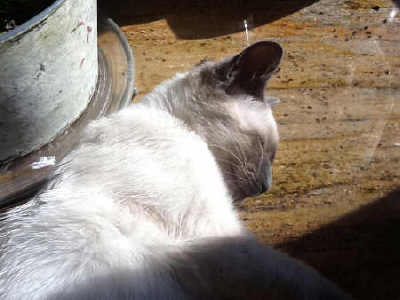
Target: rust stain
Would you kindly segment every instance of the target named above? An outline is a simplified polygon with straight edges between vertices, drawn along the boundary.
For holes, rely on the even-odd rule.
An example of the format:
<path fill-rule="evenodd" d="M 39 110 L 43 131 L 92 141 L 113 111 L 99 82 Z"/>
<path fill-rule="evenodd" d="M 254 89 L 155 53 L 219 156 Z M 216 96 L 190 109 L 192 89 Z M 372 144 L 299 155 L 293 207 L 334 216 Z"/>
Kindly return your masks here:
<path fill-rule="evenodd" d="M 81 26 L 85 24 L 83 21 L 80 21 L 72 30 L 71 32 L 73 33 L 74 32 Z"/>
<path fill-rule="evenodd" d="M 87 26 L 87 44 L 89 41 L 89 35 L 92 31 L 92 27 L 91 26 Z"/>

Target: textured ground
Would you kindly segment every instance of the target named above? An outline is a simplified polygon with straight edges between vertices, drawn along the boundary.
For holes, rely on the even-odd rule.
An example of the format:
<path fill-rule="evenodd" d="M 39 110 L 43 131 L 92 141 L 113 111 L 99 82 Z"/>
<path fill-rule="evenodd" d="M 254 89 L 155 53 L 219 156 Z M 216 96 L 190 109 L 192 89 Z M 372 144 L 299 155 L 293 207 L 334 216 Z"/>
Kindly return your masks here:
<path fill-rule="evenodd" d="M 204 58 L 217 59 L 236 53 L 246 44 L 262 39 L 271 39 L 281 43 L 285 51 L 280 73 L 270 82 L 268 93 L 280 97 L 282 102 L 275 109 L 281 135 L 281 142 L 274 168 L 274 186 L 268 195 L 246 200 L 241 206 L 242 218 L 261 240 L 308 262 L 348 291 L 357 299 L 400 299 L 400 260 L 399 255 L 400 201 L 400 18 L 392 2 L 376 0 L 266 1 L 185 1 L 150 1 L 140 4 L 127 1 L 124 9 L 115 17 L 128 37 L 136 58 L 138 99 L 163 80 L 180 71 L 186 70 Z"/>

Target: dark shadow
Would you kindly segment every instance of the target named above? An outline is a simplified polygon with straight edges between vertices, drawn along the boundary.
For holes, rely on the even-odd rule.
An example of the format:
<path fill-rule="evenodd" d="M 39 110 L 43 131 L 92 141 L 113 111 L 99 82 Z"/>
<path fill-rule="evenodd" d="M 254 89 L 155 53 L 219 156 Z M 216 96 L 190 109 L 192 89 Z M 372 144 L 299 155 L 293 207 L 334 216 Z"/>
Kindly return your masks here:
<path fill-rule="evenodd" d="M 304 261 L 313 266 L 353 295 L 355 299 L 369 300 L 376 299 L 400 299 L 400 191 L 400 186 L 386 196 L 366 206 L 319 230 L 292 241 L 287 242 L 277 246 L 282 250 Z"/>
<path fill-rule="evenodd" d="M 81 281 L 70 288 L 65 289 L 49 298 L 59 300 L 68 299 L 174 299 L 219 300 L 263 299 L 274 300 L 305 300 L 309 299 L 340 300 L 348 299 L 343 293 L 313 270 L 301 264 L 283 254 L 268 247 L 263 246 L 251 237 L 222 237 L 200 239 L 191 242 L 183 248 L 164 246 L 161 252 L 157 252 L 157 246 L 143 258 L 148 261 L 135 268 L 127 266 L 127 268 L 107 271 L 104 275 L 90 276 L 90 279 Z"/>
<path fill-rule="evenodd" d="M 244 20 L 246 20 L 249 29 L 272 22 L 283 17 L 291 14 L 318 1 L 319 0 L 254 0 L 250 1 L 242 0 L 195 0 L 191 1 L 183 0 L 172 0 L 168 1 L 156 0 L 137 1 L 133 0 L 119 1 L 98 0 L 99 9 L 106 15 L 110 17 L 121 26 L 149 22 L 164 18 L 166 18 L 169 25 L 179 39 L 196 39 L 209 38 L 244 31 Z"/>

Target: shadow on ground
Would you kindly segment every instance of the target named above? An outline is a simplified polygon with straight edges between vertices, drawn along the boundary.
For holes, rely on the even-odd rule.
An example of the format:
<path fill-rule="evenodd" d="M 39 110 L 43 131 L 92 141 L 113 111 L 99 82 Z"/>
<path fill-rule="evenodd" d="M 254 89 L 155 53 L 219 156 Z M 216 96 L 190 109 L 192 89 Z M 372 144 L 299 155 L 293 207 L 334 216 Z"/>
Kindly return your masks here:
<path fill-rule="evenodd" d="M 400 273 L 400 186 L 389 194 L 369 204 L 329 225 L 295 240 L 278 245 L 280 249 L 312 265 L 353 295 L 355 299 L 397 299 L 400 294 L 400 287 L 399 283 Z"/>
<path fill-rule="evenodd" d="M 172 0 L 168 1 L 158 0 L 134 1 L 135 0 L 119 1 L 98 0 L 98 6 L 102 13 L 110 17 L 121 26 L 150 22 L 160 19 L 165 18 L 177 37 L 183 39 L 198 39 L 215 37 L 245 30 L 244 20 L 246 22 L 249 29 L 269 23 L 293 13 L 318 1 L 319 0 L 255 0 L 251 1 L 237 0 L 206 0 L 200 1 Z"/>

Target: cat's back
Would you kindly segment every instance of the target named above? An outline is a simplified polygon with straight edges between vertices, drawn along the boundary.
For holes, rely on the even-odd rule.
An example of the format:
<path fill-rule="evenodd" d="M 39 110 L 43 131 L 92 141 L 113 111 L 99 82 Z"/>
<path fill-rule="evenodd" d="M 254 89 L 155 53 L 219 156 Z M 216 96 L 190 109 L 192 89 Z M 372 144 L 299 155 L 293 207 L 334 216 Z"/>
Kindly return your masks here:
<path fill-rule="evenodd" d="M 209 189 L 221 190 L 224 197 L 228 196 L 221 174 L 214 157 L 201 137 L 186 127 L 184 123 L 163 110 L 145 105 L 135 103 L 128 108 L 108 118 L 104 118 L 91 123 L 83 134 L 80 147 L 65 158 L 61 164 L 65 180 L 79 186 L 82 182 L 84 189 L 88 188 L 87 183 L 93 180 L 107 184 L 93 185 L 104 190 L 112 191 L 118 189 L 124 196 L 147 192 L 151 189 L 154 193 L 163 194 L 162 202 L 166 202 L 173 190 L 187 193 L 194 190 L 200 194 L 205 182 Z M 186 198 L 187 194 L 179 196 L 175 193 L 172 197 L 175 203 Z M 217 186 L 213 187 L 212 182 L 216 182 Z"/>
<path fill-rule="evenodd" d="M 109 117 L 92 122 L 83 134 L 81 144 L 60 163 L 59 175 L 50 189 L 44 191 L 29 203 L 11 211 L 3 217 L 0 239 L 0 285 L 7 288 L 0 291 L 2 298 L 22 298 L 28 295 L 33 298 L 66 288 L 71 289 L 75 282 L 83 282 L 97 275 L 118 273 L 125 269 L 133 270 L 147 268 L 151 274 L 151 264 L 145 263 L 154 260 L 155 255 L 161 261 L 168 247 L 180 247 L 189 239 L 221 233 L 225 234 L 227 229 L 237 231 L 241 228 L 229 203 L 230 199 L 215 161 L 207 146 L 199 136 L 190 131 L 179 121 L 173 118 L 166 112 L 138 104 Z M 212 218 L 203 217 L 213 211 L 219 211 L 226 215 L 226 220 L 214 225 Z M 114 292 L 120 289 L 110 287 Z"/>

